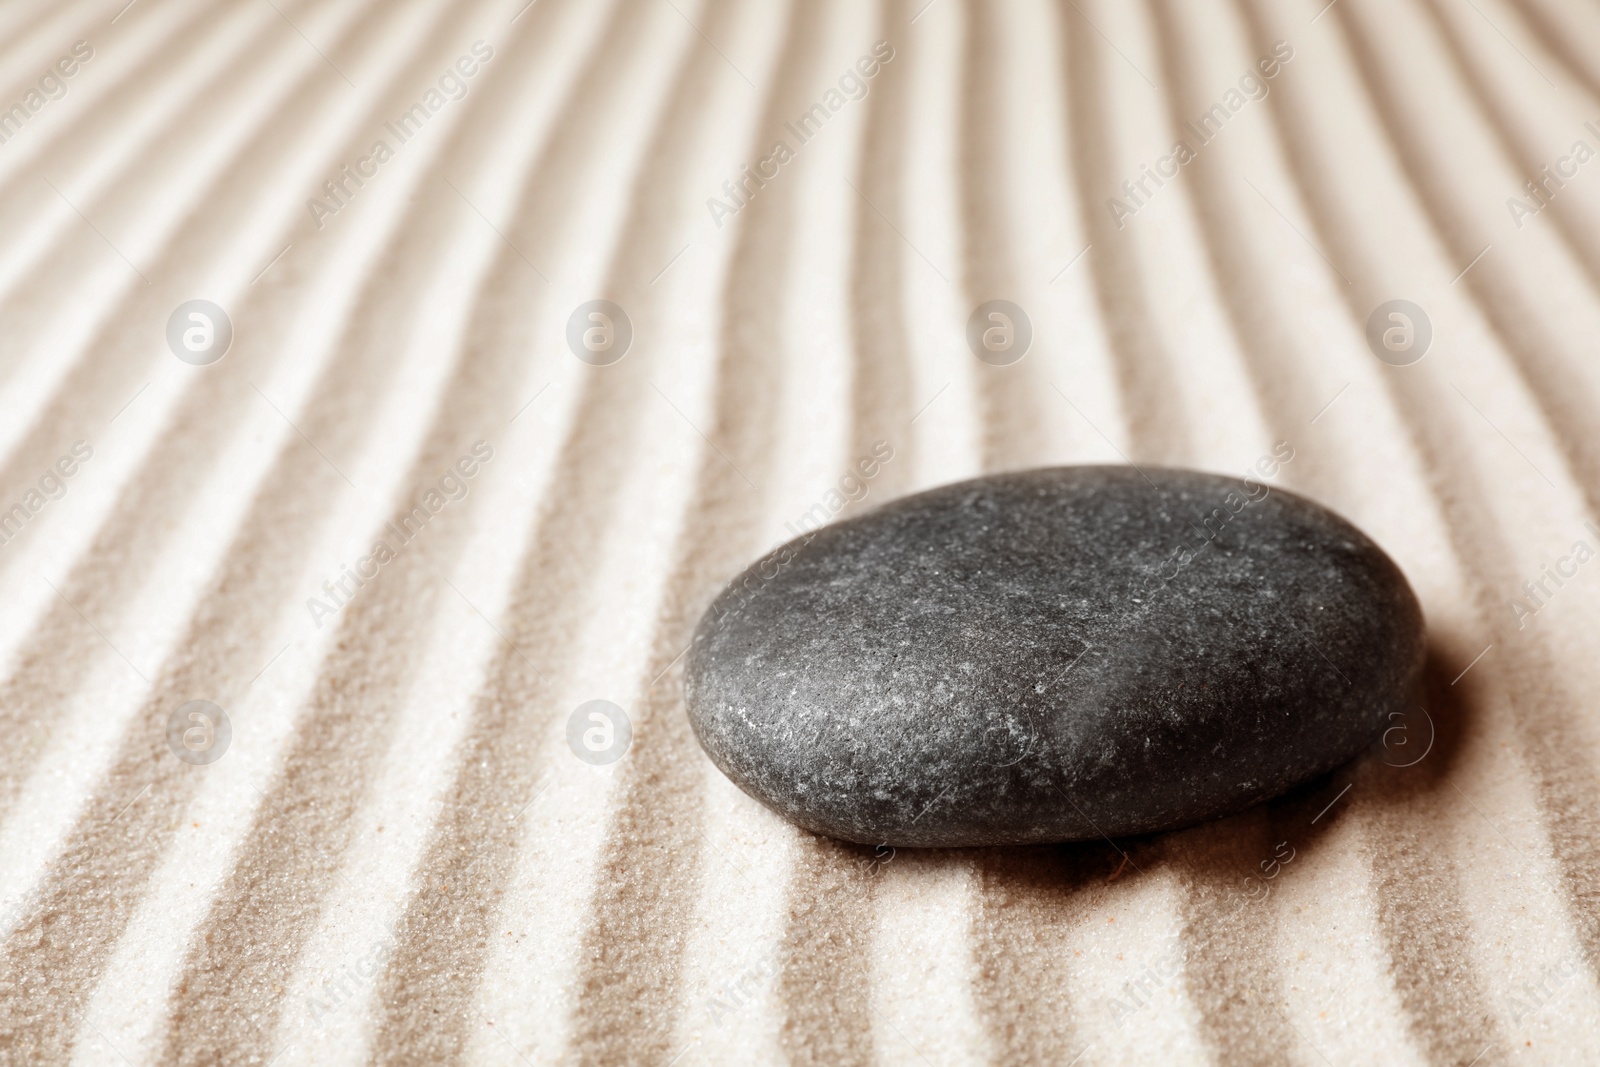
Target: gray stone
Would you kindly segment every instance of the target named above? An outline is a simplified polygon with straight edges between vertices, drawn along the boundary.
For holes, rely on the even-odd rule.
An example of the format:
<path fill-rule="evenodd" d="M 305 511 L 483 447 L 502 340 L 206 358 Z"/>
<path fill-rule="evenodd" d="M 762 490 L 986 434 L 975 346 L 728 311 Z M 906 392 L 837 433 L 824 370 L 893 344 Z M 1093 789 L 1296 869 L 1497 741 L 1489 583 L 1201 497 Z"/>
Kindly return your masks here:
<path fill-rule="evenodd" d="M 718 596 L 698 626 L 686 665 L 687 704 L 694 729 L 713 762 L 746 792 L 802 827 L 852 842 L 914 846 L 963 846 L 1067 841 L 1177 828 L 1240 810 L 1334 768 L 1373 742 L 1393 713 L 1409 709 L 1424 653 L 1422 611 L 1397 565 L 1365 535 L 1323 506 L 1264 483 L 1180 470 L 1095 466 L 1043 469 L 978 478 L 905 498 L 798 538 L 751 566 Z"/>

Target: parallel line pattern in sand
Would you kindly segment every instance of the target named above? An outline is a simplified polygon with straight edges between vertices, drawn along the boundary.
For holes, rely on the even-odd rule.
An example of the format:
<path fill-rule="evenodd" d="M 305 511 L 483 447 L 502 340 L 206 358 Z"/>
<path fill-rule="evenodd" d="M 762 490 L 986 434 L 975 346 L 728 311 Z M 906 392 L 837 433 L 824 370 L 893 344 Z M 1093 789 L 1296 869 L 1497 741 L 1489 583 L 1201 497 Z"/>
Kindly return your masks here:
<path fill-rule="evenodd" d="M 1600 19 L 1549 0 L 1506 0 L 1476 13 L 1436 0 L 1138 5 L 879 2 L 868 11 L 802 2 L 762 15 L 732 0 L 581 8 L 571 0 L 240 5 L 143 0 L 122 11 L 38 0 L 0 10 L 0 105 L 21 97 L 72 40 L 91 39 L 98 56 L 0 152 L 0 240 L 13 240 L 0 290 L 0 394 L 16 404 L 0 448 L 0 508 L 12 507 L 76 438 L 98 449 L 66 494 L 0 543 L 0 584 L 52 583 L 0 655 L 0 834 L 30 847 L 21 895 L 0 903 L 0 1058 L 20 1062 L 311 1063 L 336 1054 L 289 1032 L 301 972 L 340 917 L 380 783 L 423 755 L 447 785 L 419 845 L 390 859 L 405 896 L 380 913 L 394 947 L 361 996 L 359 1061 L 382 1063 L 524 1062 L 515 1033 L 555 1033 L 571 1063 L 748 1062 L 696 999 L 745 967 L 749 944 L 713 944 L 695 924 L 706 900 L 735 901 L 716 928 L 779 931 L 775 965 L 737 1023 L 790 1063 L 1149 1061 L 1178 1046 L 1230 1065 L 1323 1061 L 1329 1012 L 1403 1063 L 1586 1062 L 1600 977 L 1600 851 L 1591 597 L 1569 590 L 1520 629 L 1505 600 L 1600 512 L 1600 391 L 1588 358 L 1600 246 L 1581 172 L 1516 245 L 1504 211 L 1463 175 L 1538 173 L 1551 100 L 1587 115 L 1600 101 Z M 1297 447 L 1284 484 L 1404 534 L 1388 546 L 1419 576 L 1434 629 L 1423 702 L 1438 730 L 1426 762 L 1400 771 L 1374 753 L 1255 811 L 1154 840 L 899 857 L 891 903 L 874 852 L 778 826 L 783 857 L 730 857 L 708 835 L 707 769 L 682 709 L 682 656 L 701 609 L 787 516 L 812 503 L 792 441 L 848 465 L 885 439 L 896 451 L 870 489 L 874 503 L 939 482 L 940 435 L 972 426 L 969 470 L 1077 461 L 1059 443 L 1093 433 L 1053 394 L 1090 363 L 1113 383 L 1121 423 L 1094 427 L 1132 460 L 1245 469 L 1245 424 Z M 593 859 L 579 888 L 564 1000 L 485 1015 L 503 937 L 528 924 L 529 807 L 569 757 L 560 728 L 644 533 L 621 525 L 641 478 L 666 455 L 691 457 L 666 570 L 624 582 L 651 622 L 621 650 L 634 734 L 597 814 L 567 847 Z M 543 384 L 567 391 L 550 472 L 512 530 L 478 492 L 453 505 L 313 638 L 302 605 L 357 522 L 403 508 L 477 439 L 495 442 Z M 516 544 L 496 635 L 450 753 L 400 752 L 458 574 L 486 535 Z M 412 149 L 324 230 L 309 227 L 305 201 L 480 35 L 498 56 Z M 128 939 L 194 850 L 192 833 L 211 834 L 222 875 L 168 941 L 170 988 L 148 990 L 138 1019 L 93 1014 Z M 1296 61 L 1149 205 L 1119 224 L 1105 202 L 1276 39 L 1294 41 Z M 168 713 L 199 695 L 242 713 L 228 760 L 255 760 L 262 791 L 233 826 L 191 823 L 218 782 L 167 751 Z M 897 50 L 853 108 L 854 146 L 837 118 L 719 222 L 706 197 L 727 198 L 707 158 L 756 163 L 879 37 Z M 965 350 L 966 313 L 983 299 L 1052 300 L 1068 289 L 1095 316 L 1082 351 L 1040 334 L 1020 364 L 991 368 Z M 814 225 L 843 251 L 844 387 L 825 429 L 788 425 L 815 387 Z M 954 870 L 965 882 L 962 960 L 918 961 L 881 945 L 883 910 Z M 1017 165 L 1027 136 L 1057 145 L 1086 262 L 1052 286 L 1023 204 L 1056 179 Z M 176 374 L 161 333 L 173 306 L 202 292 L 225 299 L 237 336 L 223 363 Z M 1374 306 L 1426 292 L 1436 349 L 1413 368 L 1378 366 L 1358 342 Z M 1116 1022 L 1107 999 L 1149 949 L 1121 942 L 1123 925 L 1177 938 L 1182 962 L 1161 1005 Z M 624 306 L 637 334 L 621 364 L 576 367 L 562 332 L 572 305 L 598 295 Z M 905 1028 L 884 989 L 911 989 L 976 1014 L 977 1037 Z M 1236 887 L 1282 841 L 1298 850 L 1292 891 L 1240 908 Z M 1295 977 L 1363 953 L 1382 985 L 1314 1000 Z M 936 38 L 949 44 L 952 109 L 920 108 L 913 74 Z M 503 214 L 467 197 L 508 145 L 526 146 Z M 909 310 L 942 255 L 952 261 L 948 320 L 931 330 Z M 1359 903 L 1347 946 L 1319 942 L 1304 901 Z M 1561 943 L 1576 945 L 1578 968 L 1534 1011 L 1506 974 L 1544 982 Z M 1167 281 L 1190 261 L 1204 274 L 1184 295 L 1215 304 L 1175 337 Z M 1232 366 L 1241 385 L 1223 413 L 1189 395 L 1195 366 Z M 609 248 L 587 230 L 601 175 L 622 176 Z M 293 641 L 315 649 L 300 691 L 263 669 Z M 1484 931 L 1527 929 L 1523 907 L 1556 923 L 1543 944 L 1485 944 Z M 1019 86 L 1058 85 L 1064 128 L 1045 130 Z M 1503 383 L 1490 427 L 1456 395 L 1467 379 Z M 176 559 L 177 533 L 210 523 L 215 563 Z M 683 349 L 707 353 L 698 388 L 662 377 Z M 1369 139 L 1365 156 L 1320 136 L 1334 116 Z M 708 117 L 732 94 L 748 103 L 751 126 L 730 129 Z M 1485 871 L 1478 839 L 1520 857 L 1516 872 Z M 919 965 L 969 977 L 971 988 L 928 987 Z M 522 126 L 534 93 L 557 115 L 547 130 Z M 1433 120 L 1443 110 L 1463 123 L 1451 157 Z M 761 17 L 778 34 L 768 56 L 747 48 Z M 1331 322 L 1357 347 L 1325 364 Z M 164 406 L 112 426 L 133 396 Z M 391 488 L 358 503 L 353 471 Z M 946 379 L 948 394 L 919 414 L 920 390 Z M 426 364 L 428 394 L 394 371 Z M 950 201 L 924 194 L 932 159 Z M 242 479 L 229 459 L 253 451 L 259 463 Z M 273 728 L 240 732 L 245 707 Z M 155 662 L 123 662 L 136 637 Z M 1398 521 L 1384 493 L 1414 502 Z"/>
<path fill-rule="evenodd" d="M 205 597 L 193 609 L 183 641 L 126 725 L 104 780 L 89 799 L 18 926 L 5 942 L 7 984 L 0 1002 L 4 1040 L 42 1062 L 60 1056 L 72 1041 L 77 1013 L 58 1010 L 63 1001 L 80 1005 L 94 984 L 200 780 L 193 767 L 172 758 L 166 747 L 167 714 L 199 693 L 225 707 L 242 698 L 253 675 L 273 653 L 283 607 L 292 603 L 310 542 L 326 516 L 321 502 L 341 493 L 342 479 L 316 447 L 296 436 L 287 441 L 283 463 L 261 491 L 258 516 L 245 523 Z M 359 422 L 332 418 L 319 438 L 323 450 L 343 453 L 363 428 Z M 129 799 L 147 791 L 146 802 L 129 806 Z M 358 29 L 375 29 L 376 17 Z"/>
<path fill-rule="evenodd" d="M 904 490 L 915 461 L 910 422 L 910 342 L 902 304 L 907 250 L 897 229 L 904 217 L 905 133 L 909 91 L 907 60 L 902 57 L 883 68 L 864 103 L 867 113 L 854 186 L 854 244 L 849 286 L 852 343 L 849 437 L 841 461 L 846 470 L 883 440 L 894 450 L 894 459 L 883 467 L 867 492 L 889 500 Z M 789 1063 L 860 1064 L 873 1062 L 869 942 L 874 929 L 875 863 L 881 853 L 803 833 L 790 883 L 777 993 L 784 1015 L 779 1036 Z M 878 37 L 904 45 L 909 15 L 907 5 L 891 0 L 878 6 Z"/>
<path fill-rule="evenodd" d="M 386 748 L 439 598 L 452 595 L 444 582 L 482 493 L 469 495 L 415 533 L 365 595 L 355 595 L 337 618 L 333 647 L 301 716 L 302 724 L 274 782 L 261 797 L 254 828 L 192 946 L 173 1005 L 164 1061 L 176 1063 L 258 1062 L 272 1059 L 276 1018 L 292 972 L 351 839 L 350 825 Z M 417 325 L 408 320 L 460 223 L 457 204 L 438 189 L 451 170 L 483 154 L 483 131 L 469 122 L 459 124 L 420 182 L 435 210 L 415 213 L 383 255 L 389 266 L 383 283 L 364 291 L 339 350 L 342 358 L 313 390 L 314 406 L 303 416 L 311 430 L 354 415 L 346 401 Z M 501 384 L 516 377 L 517 346 L 474 338 L 450 375 L 433 425 L 392 505 L 394 516 L 409 516 L 416 500 L 480 440 L 494 438 L 514 413 L 514 395 Z M 432 49 L 419 52 L 397 83 L 399 95 L 453 59 L 472 7 L 462 6 L 428 34 Z M 467 107 L 497 106 L 512 70 L 503 65 L 486 71 Z M 548 32 L 551 4 L 522 23 L 519 31 L 535 35 Z M 505 252 L 499 257 L 497 277 L 526 282 Z M 253 1002 L 252 1025 L 218 1005 Z M 382 527 L 372 531 L 373 540 L 398 541 Z"/>
<path fill-rule="evenodd" d="M 678 987 L 687 918 L 691 914 L 701 852 L 701 760 L 682 708 L 680 661 L 699 615 L 721 582 L 758 548 L 754 533 L 778 459 L 773 453 L 772 418 L 784 362 L 800 360 L 799 352 L 773 349 L 768 323 L 782 320 L 796 234 L 795 188 L 793 181 L 765 191 L 741 210 L 724 288 L 707 437 L 712 444 L 700 460 L 645 668 L 635 755 L 624 764 L 607 838 L 603 844 L 584 947 L 585 966 L 578 977 L 574 1048 L 591 1062 L 666 1062 L 679 1051 L 670 1045 L 683 1004 Z M 785 120 L 809 107 L 814 82 L 829 76 L 821 61 L 829 13 L 822 5 L 798 3 L 791 6 L 784 44 L 763 96 L 756 137 L 748 148 L 758 158 Z"/>

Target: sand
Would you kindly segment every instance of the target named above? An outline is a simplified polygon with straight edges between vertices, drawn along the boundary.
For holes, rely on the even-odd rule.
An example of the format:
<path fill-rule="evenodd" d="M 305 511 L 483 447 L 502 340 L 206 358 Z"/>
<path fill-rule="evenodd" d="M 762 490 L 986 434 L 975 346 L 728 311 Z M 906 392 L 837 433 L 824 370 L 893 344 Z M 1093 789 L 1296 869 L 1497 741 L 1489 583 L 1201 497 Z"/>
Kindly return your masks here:
<path fill-rule="evenodd" d="M 645 3 L 138 0 L 129 7 L 19 0 L 1 12 L 0 188 L 0 794 L 0 1060 L 21 1063 L 1208 1063 L 1583 1064 L 1600 1044 L 1600 728 L 1593 713 L 1600 507 L 1600 199 L 1600 14 L 1555 0 L 1226 2 Z M 1166 463 L 1237 474 L 1286 441 L 1294 451 L 1275 481 L 1339 509 L 1401 563 L 1429 619 L 1429 682 L 1421 704 L 1360 760 L 1264 808 L 1178 834 L 1054 848 L 896 852 L 841 845 L 797 831 L 733 788 L 698 750 L 681 706 L 680 660 L 695 620 L 721 584 L 820 508 L 839 515 L 985 471 L 1074 462 Z M 1021 361 L 991 366 L 967 349 L 968 315 L 996 298 L 1025 309 L 1033 341 Z M 225 356 L 199 366 L 168 347 L 168 317 L 197 298 L 222 307 L 234 333 Z M 580 760 L 568 744 L 569 715 L 597 698 L 624 709 L 632 742 L 614 763 Z M 623 308 L 633 337 L 620 361 L 578 357 L 567 342 L 573 312 L 594 299 Z M 176 758 L 168 721 L 195 699 L 223 708 L 231 735 L 210 763 Z M 1433 335 L 1420 359 L 1372 350 L 1367 320 L 1394 299 L 1421 307 Z M 894 457 L 859 493 L 844 478 L 882 440 Z"/>

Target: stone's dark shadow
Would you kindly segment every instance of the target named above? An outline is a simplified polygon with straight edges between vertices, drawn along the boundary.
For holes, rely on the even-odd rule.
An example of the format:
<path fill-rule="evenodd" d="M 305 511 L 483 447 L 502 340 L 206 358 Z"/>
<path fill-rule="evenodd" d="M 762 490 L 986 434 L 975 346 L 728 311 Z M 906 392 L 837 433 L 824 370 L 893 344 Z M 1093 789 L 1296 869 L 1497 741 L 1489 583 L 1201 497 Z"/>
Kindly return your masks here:
<path fill-rule="evenodd" d="M 870 846 L 828 839 L 846 852 L 865 875 L 890 866 L 916 866 L 921 870 L 974 866 L 985 883 L 1005 883 L 1020 890 L 1038 889 L 1057 897 L 1099 884 L 1131 878 L 1137 870 L 1134 864 L 1148 869 L 1148 856 L 1134 850 L 1145 850 L 1164 835 L 1154 834 L 1109 841 L 1104 840 L 1028 845 L 938 848 Z M 1134 862 L 1123 865 L 1123 855 L 1130 856 Z"/>
<path fill-rule="evenodd" d="M 1056 844 L 950 850 L 975 863 L 980 877 L 986 883 L 1005 884 L 1012 893 L 1036 890 L 1057 894 L 1090 888 L 1097 883 L 1106 883 L 1117 870 L 1123 858 L 1113 845 L 1103 840 Z M 1123 872 L 1122 878 L 1134 872 L 1131 866 Z M 1122 853 L 1128 852 L 1124 843 Z"/>
<path fill-rule="evenodd" d="M 1418 723 L 1406 723 L 1406 736 L 1403 743 L 1398 735 L 1385 739 L 1381 738 L 1367 755 L 1367 761 L 1377 761 L 1384 769 L 1395 773 L 1378 777 L 1386 796 L 1405 796 L 1442 787 L 1459 759 L 1466 741 L 1479 727 L 1484 709 L 1484 701 L 1471 670 L 1453 686 L 1452 681 L 1460 675 L 1461 663 L 1446 663 L 1443 651 L 1431 640 L 1417 703 L 1426 714 Z M 1433 744 L 1425 757 L 1410 750 L 1411 735 L 1432 724 Z"/>

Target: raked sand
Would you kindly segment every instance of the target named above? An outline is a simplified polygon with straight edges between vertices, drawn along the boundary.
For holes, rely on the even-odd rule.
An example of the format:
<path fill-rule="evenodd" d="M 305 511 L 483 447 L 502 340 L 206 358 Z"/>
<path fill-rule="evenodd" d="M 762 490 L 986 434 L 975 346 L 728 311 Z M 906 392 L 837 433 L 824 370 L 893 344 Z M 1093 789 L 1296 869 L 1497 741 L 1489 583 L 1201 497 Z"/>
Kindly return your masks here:
<path fill-rule="evenodd" d="M 0 339 L 0 1062 L 103 1064 L 1587 1064 L 1600 1041 L 1600 494 L 1600 12 L 1557 0 L 826 2 L 426 0 L 13 0 L 0 15 Z M 1422 600 L 1431 636 L 1428 692 L 1364 758 L 1277 802 L 1186 833 L 1057 848 L 928 852 L 847 847 L 797 831 L 732 787 L 699 751 L 681 706 L 681 657 L 698 614 L 728 577 L 806 524 L 984 471 L 1077 462 L 1163 463 L 1241 474 L 1285 445 L 1293 453 L 1270 480 L 1337 508 L 1397 558 Z M 1033 333 L 1024 359 L 991 367 L 967 348 L 968 315 L 991 298 L 1021 306 Z M 626 754 L 597 766 L 573 754 L 568 718 L 587 700 L 613 701 L 632 727 Z M 209 366 L 175 357 L 168 320 L 191 299 L 223 308 L 234 336 Z M 1419 307 L 1432 339 L 1420 361 L 1375 354 L 1367 321 L 1393 299 Z M 176 757 L 195 700 L 222 708 L 195 764 Z M 595 299 L 620 307 L 627 322 L 573 313 Z"/>

